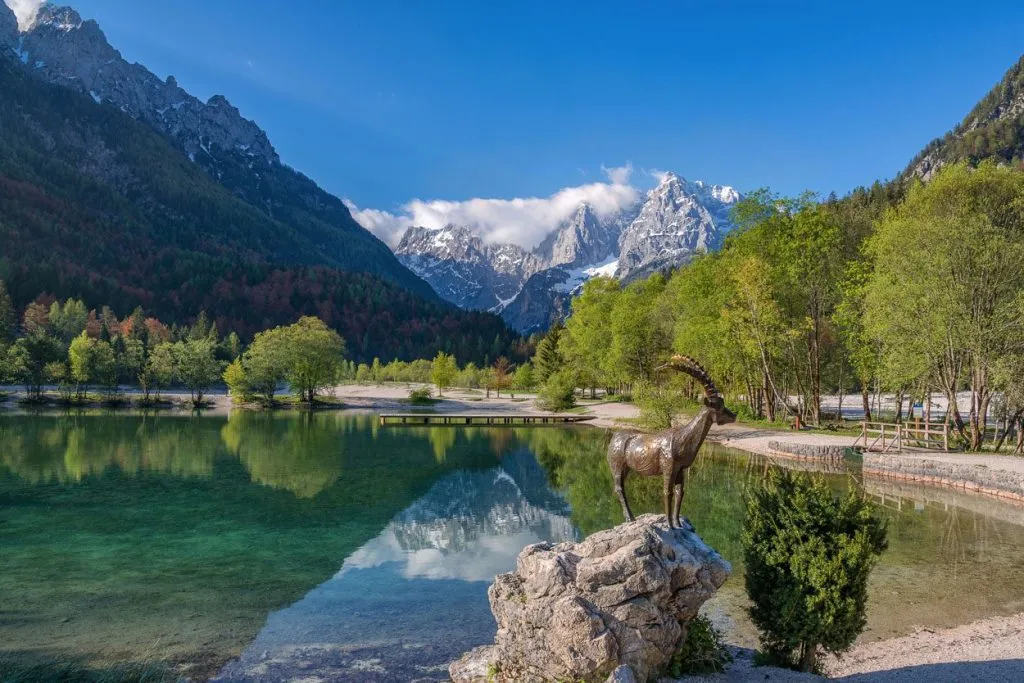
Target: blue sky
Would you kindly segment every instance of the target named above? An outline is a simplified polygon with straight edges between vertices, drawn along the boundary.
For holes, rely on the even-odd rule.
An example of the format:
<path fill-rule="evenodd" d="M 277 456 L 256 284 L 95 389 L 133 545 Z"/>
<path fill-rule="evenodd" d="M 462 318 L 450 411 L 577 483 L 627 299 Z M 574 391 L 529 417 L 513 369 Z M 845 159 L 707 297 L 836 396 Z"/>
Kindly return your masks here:
<path fill-rule="evenodd" d="M 174 74 L 182 86 L 203 98 L 220 92 L 266 129 L 284 161 L 361 206 L 396 212 L 411 198 L 461 200 L 477 197 L 546 197 L 562 188 L 606 180 L 600 166 L 634 165 L 633 183 L 641 188 L 654 182 L 641 171 L 661 168 L 746 190 L 767 186 L 788 195 L 807 189 L 840 192 L 896 174 L 922 146 L 958 121 L 1024 52 L 1024 2 L 685 2 L 386 2 L 220 0 L 72 0 L 84 17 L 98 20 L 112 43 L 130 60 L 141 62 L 161 76 Z"/>

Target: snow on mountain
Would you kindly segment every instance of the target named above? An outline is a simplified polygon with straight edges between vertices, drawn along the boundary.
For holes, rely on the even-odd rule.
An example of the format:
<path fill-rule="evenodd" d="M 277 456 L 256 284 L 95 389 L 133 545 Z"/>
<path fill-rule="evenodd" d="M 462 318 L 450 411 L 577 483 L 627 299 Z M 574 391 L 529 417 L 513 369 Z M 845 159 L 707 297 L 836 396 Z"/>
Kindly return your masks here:
<path fill-rule="evenodd" d="M 667 172 L 642 201 L 614 215 L 601 218 L 588 203 L 583 203 L 530 253 L 517 246 L 506 244 L 485 245 L 470 227 L 448 226 L 438 232 L 416 227 L 408 229 L 396 251 L 403 263 L 431 284 L 442 297 L 466 308 L 482 308 L 501 313 L 508 323 L 521 332 L 542 330 L 567 314 L 571 299 L 589 278 L 601 276 L 631 280 L 663 268 L 683 265 L 697 253 L 717 249 L 732 226 L 729 213 L 741 195 L 732 187 L 688 180 Z"/>
<path fill-rule="evenodd" d="M 666 173 L 659 184 L 649 192 L 639 214 L 623 232 L 620 241 L 618 276 L 623 279 L 631 279 L 665 267 L 682 265 L 696 253 L 712 251 L 720 247 L 726 233 L 732 229 L 729 213 L 741 196 L 732 187 L 706 184 L 702 181 L 691 182 L 672 173 Z"/>
<path fill-rule="evenodd" d="M 597 262 L 617 253 L 621 226 L 614 220 L 600 221 L 598 215 L 588 203 L 582 203 L 567 221 L 554 231 L 534 249 L 534 254 L 550 267 L 559 266 L 576 266 Z"/>
<path fill-rule="evenodd" d="M 538 259 L 520 247 L 510 244 L 487 245 L 470 227 L 449 225 L 439 230 L 416 227 L 409 228 L 396 248 L 395 253 L 403 264 L 430 284 L 441 297 L 463 308 L 485 310 L 497 309 L 514 299 L 528 278 L 544 266 Z"/>

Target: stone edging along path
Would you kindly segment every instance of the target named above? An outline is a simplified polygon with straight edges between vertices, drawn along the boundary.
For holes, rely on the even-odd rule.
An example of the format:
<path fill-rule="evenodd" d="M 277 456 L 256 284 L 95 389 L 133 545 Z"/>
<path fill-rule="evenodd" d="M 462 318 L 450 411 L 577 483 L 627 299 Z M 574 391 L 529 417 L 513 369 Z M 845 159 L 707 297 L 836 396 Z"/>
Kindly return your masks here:
<path fill-rule="evenodd" d="M 947 456 L 931 457 L 914 454 L 892 454 L 864 453 L 862 471 L 865 476 L 869 476 L 917 482 L 943 486 L 1024 503 L 1024 458 L 1017 459 L 1012 456 Z"/>

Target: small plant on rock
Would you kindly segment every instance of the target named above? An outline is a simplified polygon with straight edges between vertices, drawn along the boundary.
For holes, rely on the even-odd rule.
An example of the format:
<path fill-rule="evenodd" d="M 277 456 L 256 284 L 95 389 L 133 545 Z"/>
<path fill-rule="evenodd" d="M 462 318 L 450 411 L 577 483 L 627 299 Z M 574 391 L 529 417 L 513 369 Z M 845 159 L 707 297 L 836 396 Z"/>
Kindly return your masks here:
<path fill-rule="evenodd" d="M 808 671 L 817 671 L 819 650 L 838 654 L 849 648 L 866 624 L 867 579 L 878 558 L 887 546 L 885 521 L 878 516 L 872 504 L 860 497 L 853 486 L 847 495 L 838 498 L 823 479 L 772 467 L 763 486 L 748 492 L 743 537 L 746 590 L 753 604 L 750 610 L 751 619 L 761 632 L 762 662 Z"/>
<path fill-rule="evenodd" d="M 723 637 L 706 616 L 699 615 L 687 624 L 687 636 L 680 650 L 670 661 L 668 673 L 674 678 L 695 675 L 706 675 L 724 672 L 726 667 L 733 659 L 723 641 Z"/>

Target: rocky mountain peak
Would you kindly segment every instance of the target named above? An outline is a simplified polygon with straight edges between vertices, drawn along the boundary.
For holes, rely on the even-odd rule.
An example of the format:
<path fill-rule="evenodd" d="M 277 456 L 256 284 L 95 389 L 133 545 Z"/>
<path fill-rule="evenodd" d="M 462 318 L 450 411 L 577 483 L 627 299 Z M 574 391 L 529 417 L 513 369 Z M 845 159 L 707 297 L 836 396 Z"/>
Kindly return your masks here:
<path fill-rule="evenodd" d="M 430 284 L 441 297 L 464 308 L 487 310 L 500 310 L 515 297 L 529 277 L 544 266 L 536 256 L 513 244 L 486 244 L 471 226 L 449 225 L 437 230 L 414 226 L 408 229 L 395 249 L 396 254 L 401 262 Z"/>
<path fill-rule="evenodd" d="M 620 241 L 618 277 L 630 279 L 664 267 L 681 265 L 696 253 L 709 251 L 719 247 L 724 236 L 732 227 L 729 211 L 741 197 L 736 190 L 728 186 L 708 184 L 702 181 L 691 181 L 670 172 L 664 175 L 658 185 L 649 192 L 637 216 L 623 232 Z"/>
<path fill-rule="evenodd" d="M 279 158 L 265 133 L 253 121 L 243 118 L 238 110 L 222 95 L 214 95 L 205 104 L 180 87 L 173 75 L 164 81 L 141 65 L 128 63 L 116 49 L 111 46 L 96 21 L 85 20 L 72 8 L 43 5 L 31 27 L 20 34 L 16 49 L 22 62 L 45 80 L 89 93 L 97 102 L 108 102 L 137 119 L 144 121 L 171 138 L 195 161 L 199 155 L 212 156 L 219 151 L 270 164 L 279 162 Z M 0 43 L 7 32 L 10 16 L 6 6 L 0 16 Z"/>
<path fill-rule="evenodd" d="M 534 254 L 549 267 L 560 266 L 576 267 L 595 263 L 610 256 L 616 252 L 620 229 L 614 221 L 603 222 L 590 204 L 583 201 L 569 218 L 544 239 L 534 250 Z"/>
<path fill-rule="evenodd" d="M 79 13 L 71 7 L 66 7 L 47 5 L 42 5 L 38 11 L 34 23 L 26 28 L 26 31 L 39 29 L 44 27 L 54 30 L 65 32 L 81 29 L 85 23 Z M 99 28 L 95 21 L 89 21 L 90 28 Z"/>

